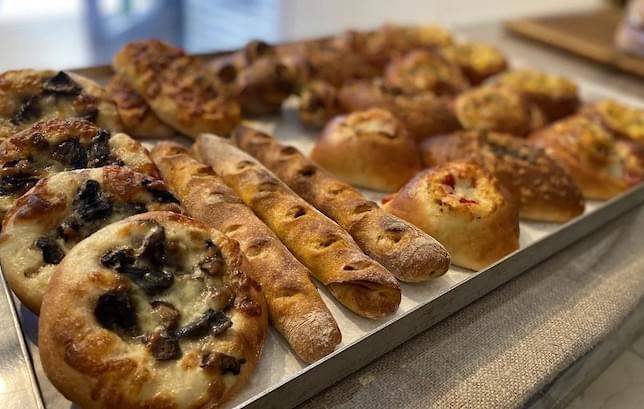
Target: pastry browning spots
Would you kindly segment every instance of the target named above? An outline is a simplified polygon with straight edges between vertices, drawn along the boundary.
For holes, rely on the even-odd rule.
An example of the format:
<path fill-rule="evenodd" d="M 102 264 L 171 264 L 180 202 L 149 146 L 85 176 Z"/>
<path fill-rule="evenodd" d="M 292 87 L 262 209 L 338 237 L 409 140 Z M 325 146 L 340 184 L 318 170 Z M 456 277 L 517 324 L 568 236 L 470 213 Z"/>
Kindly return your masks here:
<path fill-rule="evenodd" d="M 39 326 L 41 360 L 47 376 L 67 398 L 84 408 L 117 407 L 127 409 L 146 407 L 182 408 L 215 407 L 231 397 L 246 381 L 256 365 L 267 332 L 267 314 L 259 286 L 246 275 L 246 261 L 235 241 L 193 219 L 168 212 L 153 212 L 131 217 L 105 227 L 73 248 L 56 270 L 43 301 Z"/>
<path fill-rule="evenodd" d="M 383 205 L 386 210 L 416 225 L 435 238 L 446 247 L 452 258 L 453 264 L 476 270 L 484 268 L 517 249 L 519 236 L 518 209 L 512 197 L 491 174 L 473 162 L 449 162 L 420 173 Z"/>

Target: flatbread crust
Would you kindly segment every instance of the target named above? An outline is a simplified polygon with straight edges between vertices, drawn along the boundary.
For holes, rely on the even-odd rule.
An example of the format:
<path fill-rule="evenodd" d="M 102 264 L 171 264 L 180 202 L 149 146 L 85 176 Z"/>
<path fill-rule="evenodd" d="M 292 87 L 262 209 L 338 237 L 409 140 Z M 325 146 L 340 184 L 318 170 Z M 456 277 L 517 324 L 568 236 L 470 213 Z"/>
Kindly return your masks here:
<path fill-rule="evenodd" d="M 180 211 L 177 199 L 169 193 L 161 181 L 120 166 L 108 166 L 101 168 L 77 170 L 62 172 L 41 180 L 31 190 L 21 197 L 9 211 L 0 238 L 0 262 L 3 273 L 13 291 L 31 311 L 38 313 L 43 295 L 53 271 L 63 258 L 76 244 L 102 227 L 135 214 L 158 210 Z"/>
<path fill-rule="evenodd" d="M 7 139 L 0 147 L 0 218 L 11 207 L 16 200 L 40 179 L 65 170 L 100 167 L 108 165 L 122 165 L 127 166 L 138 172 L 158 178 L 158 173 L 155 166 L 150 159 L 144 147 L 139 143 L 123 133 L 112 134 L 88 121 L 79 119 L 53 119 L 39 122 Z"/>
<path fill-rule="evenodd" d="M 256 283 L 248 278 L 246 262 L 237 242 L 189 217 L 167 212 L 152 212 L 131 217 L 103 228 L 73 248 L 56 270 L 44 299 L 39 324 L 40 355 L 45 372 L 54 385 L 63 395 L 83 408 L 213 408 L 229 398 L 245 383 L 255 367 L 267 332 L 267 316 L 263 298 Z M 148 277 L 139 275 L 141 269 L 147 271 Z"/>
<path fill-rule="evenodd" d="M 123 123 L 124 131 L 133 136 L 144 138 L 168 138 L 178 133 L 169 126 L 162 122 L 145 101 L 120 75 L 114 75 L 108 84 L 106 88 L 108 96 L 116 105 Z"/>
<path fill-rule="evenodd" d="M 223 86 L 219 85 L 217 78 L 203 66 L 195 57 L 189 56 L 182 50 L 158 40 L 148 40 L 129 43 L 114 56 L 113 67 L 150 106 L 161 120 L 186 135 L 196 138 L 200 133 L 209 132 L 225 136 L 240 122 L 240 106 L 235 100 L 226 97 Z"/>
<path fill-rule="evenodd" d="M 25 69 L 5 72 L 0 75 L 0 140 L 5 139 L 41 120 L 57 118 L 67 118 L 76 117 L 88 120 L 95 123 L 100 127 L 115 132 L 122 130 L 121 122 L 115 105 L 107 97 L 104 89 L 95 82 L 84 77 L 62 71 Z"/>

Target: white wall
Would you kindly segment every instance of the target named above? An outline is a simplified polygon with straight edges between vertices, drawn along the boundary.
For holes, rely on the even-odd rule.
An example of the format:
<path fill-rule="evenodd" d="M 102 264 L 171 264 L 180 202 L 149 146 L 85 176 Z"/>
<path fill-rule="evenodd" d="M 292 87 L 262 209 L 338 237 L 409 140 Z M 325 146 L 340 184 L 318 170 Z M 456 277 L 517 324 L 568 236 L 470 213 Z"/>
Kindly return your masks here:
<path fill-rule="evenodd" d="M 314 0 L 281 0 L 282 38 L 301 38 L 328 34 L 347 28 L 372 28 L 384 22 L 415 23 L 428 23 L 432 22 L 448 26 L 486 20 L 493 20 L 524 15 L 549 13 L 596 6 L 601 4 L 600 0 L 490 0 L 484 1 L 468 0 Z"/>

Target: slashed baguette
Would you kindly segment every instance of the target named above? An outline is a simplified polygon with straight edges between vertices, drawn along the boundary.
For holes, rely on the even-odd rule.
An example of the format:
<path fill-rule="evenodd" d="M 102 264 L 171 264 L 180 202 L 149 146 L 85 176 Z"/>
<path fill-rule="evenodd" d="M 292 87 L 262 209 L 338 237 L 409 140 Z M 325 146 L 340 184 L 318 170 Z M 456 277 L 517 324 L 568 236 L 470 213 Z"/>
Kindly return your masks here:
<path fill-rule="evenodd" d="M 225 135 L 235 127 L 240 119 L 240 108 L 237 102 L 226 97 L 225 91 L 215 76 L 208 71 L 195 57 L 187 55 L 184 51 L 158 40 L 148 40 L 129 43 L 114 56 L 113 65 L 116 72 L 145 100 L 160 119 L 185 135 L 195 137 L 202 132 L 211 132 Z"/>
<path fill-rule="evenodd" d="M 414 226 L 393 215 L 388 214 L 375 203 L 370 201 L 354 188 L 330 175 L 294 147 L 280 145 L 278 141 L 268 135 L 245 126 L 240 126 L 233 133 L 233 140 L 239 147 L 252 155 L 273 172 L 298 194 L 350 233 L 356 242 L 365 253 L 383 265 L 401 281 L 410 282 L 420 282 L 445 273 L 449 266 L 449 255 L 443 246 L 433 238 Z"/>
<path fill-rule="evenodd" d="M 195 148 L 200 158 L 207 164 L 211 165 L 215 171 L 274 232 L 289 249 L 342 304 L 355 313 L 368 318 L 380 318 L 394 313 L 398 308 L 401 298 L 400 288 L 394 276 L 378 263 L 364 254 L 348 233 L 301 198 L 267 169 L 251 156 L 240 150 L 225 139 L 211 135 L 203 134 L 198 137 Z"/>
<path fill-rule="evenodd" d="M 261 285 L 269 310 L 271 322 L 286 339 L 299 357 L 307 363 L 313 362 L 332 352 L 341 340 L 340 330 L 309 277 L 309 272 L 284 246 L 274 234 L 209 167 L 193 159 L 186 148 L 174 143 L 163 142 L 156 145 L 151 154 L 169 188 L 178 196 L 192 216 L 200 219 L 238 241 L 249 262 L 252 276 Z"/>

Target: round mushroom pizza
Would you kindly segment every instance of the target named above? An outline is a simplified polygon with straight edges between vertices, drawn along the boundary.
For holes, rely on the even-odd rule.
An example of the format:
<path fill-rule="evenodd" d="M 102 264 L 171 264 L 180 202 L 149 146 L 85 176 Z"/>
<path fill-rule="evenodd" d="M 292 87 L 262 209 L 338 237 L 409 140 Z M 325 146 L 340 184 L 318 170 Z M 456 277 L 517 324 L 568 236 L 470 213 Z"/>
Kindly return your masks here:
<path fill-rule="evenodd" d="M 246 381 L 256 365 L 267 331 L 267 313 L 258 285 L 247 276 L 247 262 L 235 241 L 189 217 L 169 212 L 154 212 L 134 216 L 103 228 L 74 247 L 57 268 L 45 295 L 39 325 L 40 354 L 44 370 L 51 381 L 61 393 L 84 408 L 192 408 L 215 407 L 226 399 Z"/>
<path fill-rule="evenodd" d="M 157 210 L 181 211 L 177 200 L 166 188 L 162 181 L 136 172 L 126 167 L 109 166 L 101 168 L 76 170 L 59 173 L 39 181 L 34 188 L 20 198 L 9 211 L 0 234 L 0 264 L 10 286 L 19 298 L 31 311 L 38 313 L 43 295 L 53 271 L 67 253 L 79 242 L 104 226 L 132 215 Z"/>

